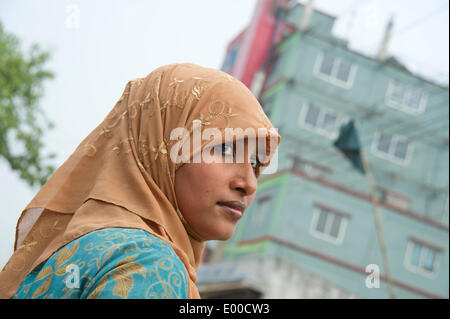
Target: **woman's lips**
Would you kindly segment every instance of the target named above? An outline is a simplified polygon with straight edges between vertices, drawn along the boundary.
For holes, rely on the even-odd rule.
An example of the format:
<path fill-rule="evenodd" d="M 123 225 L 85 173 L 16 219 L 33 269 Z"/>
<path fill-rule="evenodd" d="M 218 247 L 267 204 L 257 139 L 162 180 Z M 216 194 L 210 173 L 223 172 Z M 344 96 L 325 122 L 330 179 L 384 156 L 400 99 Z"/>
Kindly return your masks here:
<path fill-rule="evenodd" d="M 242 217 L 243 215 L 243 211 L 239 210 L 241 209 L 231 207 L 226 205 L 222 203 L 218 203 L 219 206 L 230 215 L 233 217 L 238 219 Z"/>

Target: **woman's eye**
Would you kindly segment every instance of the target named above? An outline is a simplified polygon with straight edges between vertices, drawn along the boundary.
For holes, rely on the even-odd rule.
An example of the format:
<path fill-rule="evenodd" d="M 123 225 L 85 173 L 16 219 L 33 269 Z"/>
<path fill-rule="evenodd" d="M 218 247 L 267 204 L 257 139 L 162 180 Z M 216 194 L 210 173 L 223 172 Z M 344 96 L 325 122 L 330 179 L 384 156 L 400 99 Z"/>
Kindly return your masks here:
<path fill-rule="evenodd" d="M 251 160 L 252 167 L 256 170 L 260 168 L 261 164 L 262 164 L 256 156 L 252 156 L 250 160 Z"/>
<path fill-rule="evenodd" d="M 215 148 L 215 152 L 216 154 L 220 154 L 223 156 L 234 156 L 234 149 L 233 144 L 227 143 L 223 143 L 225 144 L 218 145 L 213 148 Z M 261 163 L 256 155 L 252 155 L 249 159 L 253 169 L 254 169 L 255 173 L 258 173 L 259 170 L 262 165 L 262 163 Z"/>
<path fill-rule="evenodd" d="M 214 152 L 215 155 L 228 156 L 232 156 L 233 154 L 233 147 L 230 145 L 226 143 L 218 145 L 217 145 L 212 148 L 211 151 Z"/>
<path fill-rule="evenodd" d="M 227 144 L 222 144 L 221 147 L 221 151 L 223 155 L 233 155 L 233 147 L 231 145 Z"/>

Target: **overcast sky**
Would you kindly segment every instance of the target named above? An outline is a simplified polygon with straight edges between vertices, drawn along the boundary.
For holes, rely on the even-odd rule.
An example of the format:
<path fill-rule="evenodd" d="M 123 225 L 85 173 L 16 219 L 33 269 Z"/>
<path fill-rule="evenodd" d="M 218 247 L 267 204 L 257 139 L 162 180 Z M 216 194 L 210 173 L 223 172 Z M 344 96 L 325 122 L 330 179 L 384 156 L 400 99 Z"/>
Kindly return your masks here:
<path fill-rule="evenodd" d="M 38 42 L 44 49 L 52 52 L 52 57 L 46 67 L 55 73 L 55 78 L 45 84 L 45 93 L 40 104 L 56 127 L 45 136 L 46 151 L 58 153 L 54 164 L 59 167 L 86 135 L 100 123 L 120 96 L 128 80 L 146 75 L 159 66 L 176 62 L 189 62 L 220 69 L 227 43 L 245 27 L 251 19 L 257 0 L 99 0 L 62 1 L 58 0 L 0 0 L 0 18 L 6 31 L 17 35 L 22 40 L 22 49 L 28 50 L 31 43 Z M 365 54 L 374 55 L 378 48 L 387 22 L 392 15 L 395 21 L 389 52 L 397 57 L 412 70 L 441 82 L 448 83 L 449 55 L 449 13 L 448 0 L 315 0 L 315 7 L 337 17 L 333 33 L 350 41 L 350 47 Z M 31 189 L 12 172 L 4 160 L 0 159 L 0 196 L 4 205 L 0 225 L 0 267 L 4 265 L 12 251 L 16 222 L 22 210 L 39 189 Z"/>

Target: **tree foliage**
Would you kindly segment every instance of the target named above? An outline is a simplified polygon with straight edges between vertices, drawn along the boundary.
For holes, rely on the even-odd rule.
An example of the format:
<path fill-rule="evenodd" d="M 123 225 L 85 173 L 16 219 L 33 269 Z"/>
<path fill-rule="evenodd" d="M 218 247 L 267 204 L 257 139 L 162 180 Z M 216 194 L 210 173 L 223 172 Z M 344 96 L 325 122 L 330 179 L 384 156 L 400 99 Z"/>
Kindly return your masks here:
<path fill-rule="evenodd" d="M 22 179 L 32 186 L 36 184 L 43 185 L 54 171 L 54 167 L 48 164 L 49 160 L 55 156 L 55 154 L 43 155 L 43 144 L 42 139 L 44 131 L 53 127 L 53 123 L 48 120 L 43 111 L 37 104 L 42 95 L 44 80 L 54 78 L 53 73 L 44 69 L 44 65 L 50 57 L 49 53 L 43 52 L 37 44 L 33 44 L 27 54 L 20 52 L 20 41 L 13 35 L 5 32 L 0 21 L 0 158 L 4 158 L 9 164 L 12 170 L 17 171 Z"/>

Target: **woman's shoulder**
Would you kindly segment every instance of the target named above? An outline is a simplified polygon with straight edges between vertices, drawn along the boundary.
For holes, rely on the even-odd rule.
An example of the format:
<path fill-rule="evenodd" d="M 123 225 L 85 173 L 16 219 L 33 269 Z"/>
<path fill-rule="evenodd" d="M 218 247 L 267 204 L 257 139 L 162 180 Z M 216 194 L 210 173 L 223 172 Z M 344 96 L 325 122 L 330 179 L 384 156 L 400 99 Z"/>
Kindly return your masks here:
<path fill-rule="evenodd" d="M 113 251 L 117 250 L 127 252 L 152 252 L 154 257 L 156 254 L 178 258 L 170 244 L 148 232 L 140 229 L 130 228 L 106 228 L 104 229 L 96 230 L 86 234 L 76 239 L 66 246 L 67 248 L 70 246 L 82 246 L 84 250 L 88 255 L 105 251 Z"/>
<path fill-rule="evenodd" d="M 183 264 L 171 246 L 163 240 L 143 230 L 127 228 L 107 228 L 88 233 L 71 242 L 60 249 L 30 274 L 21 286 L 15 296 L 19 298 L 152 298 L 187 298 L 187 274 Z"/>

